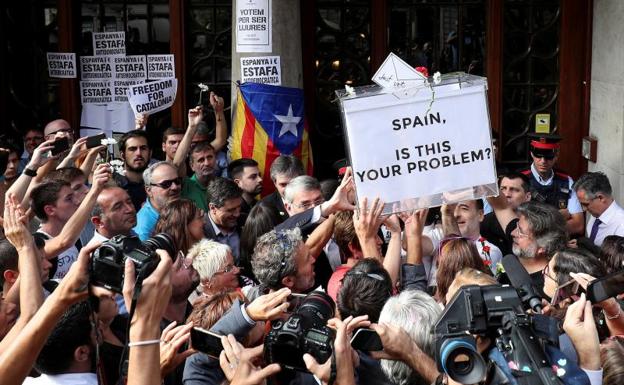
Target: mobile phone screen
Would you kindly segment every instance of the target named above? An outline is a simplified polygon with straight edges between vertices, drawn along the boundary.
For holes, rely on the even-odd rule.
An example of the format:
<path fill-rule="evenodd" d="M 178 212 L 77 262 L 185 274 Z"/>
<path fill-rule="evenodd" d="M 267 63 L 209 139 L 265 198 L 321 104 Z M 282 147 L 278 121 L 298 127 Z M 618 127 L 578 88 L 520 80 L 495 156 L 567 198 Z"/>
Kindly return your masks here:
<path fill-rule="evenodd" d="M 588 284 L 587 291 L 588 299 L 593 303 L 601 302 L 609 298 L 617 296 L 619 294 L 624 293 L 624 271 L 620 271 L 608 275 L 602 278 L 594 280 Z"/>
<path fill-rule="evenodd" d="M 97 147 L 101 145 L 101 140 L 106 138 L 106 135 L 103 133 L 87 137 L 86 146 L 87 149 Z"/>
<path fill-rule="evenodd" d="M 50 150 L 52 155 L 56 155 L 61 153 L 66 150 L 69 149 L 69 141 L 67 137 L 63 137 L 58 139 L 53 142 L 53 148 Z"/>
<path fill-rule="evenodd" d="M 351 346 L 355 349 L 365 351 L 378 351 L 383 349 L 382 343 L 380 337 L 374 330 L 362 328 L 356 331 L 351 340 Z"/>
<path fill-rule="evenodd" d="M 218 358 L 223 348 L 220 338 L 221 336 L 201 328 L 195 327 L 191 330 L 191 344 L 194 349 L 204 353 L 214 358 Z"/>

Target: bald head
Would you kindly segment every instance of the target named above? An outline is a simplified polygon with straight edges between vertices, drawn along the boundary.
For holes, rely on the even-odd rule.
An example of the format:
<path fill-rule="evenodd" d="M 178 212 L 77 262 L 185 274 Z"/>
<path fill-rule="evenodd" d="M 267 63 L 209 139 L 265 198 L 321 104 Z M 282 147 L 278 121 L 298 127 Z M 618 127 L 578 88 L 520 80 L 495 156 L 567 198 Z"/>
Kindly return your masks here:
<path fill-rule="evenodd" d="M 69 138 L 70 142 L 73 142 L 73 131 L 70 125 L 66 120 L 61 119 L 57 119 L 50 122 L 45 126 L 44 131 L 44 135 L 46 140 L 52 139 L 57 132 L 61 132 L 65 133 Z"/>

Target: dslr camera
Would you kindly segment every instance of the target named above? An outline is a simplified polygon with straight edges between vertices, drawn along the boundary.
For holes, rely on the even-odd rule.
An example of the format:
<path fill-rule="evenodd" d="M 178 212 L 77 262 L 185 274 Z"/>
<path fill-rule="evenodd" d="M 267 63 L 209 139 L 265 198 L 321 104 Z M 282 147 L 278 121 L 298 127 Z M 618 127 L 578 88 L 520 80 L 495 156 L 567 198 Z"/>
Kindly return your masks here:
<path fill-rule="evenodd" d="M 118 235 L 103 243 L 99 248 L 94 251 L 90 266 L 90 283 L 102 287 L 106 288 L 118 293 L 122 292 L 124 277 L 124 267 L 126 259 L 130 259 L 134 263 L 137 280 L 139 282 L 153 272 L 157 266 L 160 260 L 159 256 L 154 252 L 158 249 L 165 249 L 171 256 L 175 255 L 175 247 L 172 238 L 167 234 L 163 233 L 159 233 L 143 242 L 136 236 L 130 236 Z"/>
<path fill-rule="evenodd" d="M 264 356 L 267 363 L 277 363 L 286 368 L 304 372 L 308 372 L 302 357 L 306 353 L 312 355 L 318 362 L 323 363 L 329 359 L 332 353 L 332 346 L 335 336 L 333 330 L 326 326 L 328 320 L 334 316 L 335 303 L 326 293 L 315 291 L 306 296 L 299 307 L 285 320 L 274 321 L 271 329 L 264 339 Z"/>

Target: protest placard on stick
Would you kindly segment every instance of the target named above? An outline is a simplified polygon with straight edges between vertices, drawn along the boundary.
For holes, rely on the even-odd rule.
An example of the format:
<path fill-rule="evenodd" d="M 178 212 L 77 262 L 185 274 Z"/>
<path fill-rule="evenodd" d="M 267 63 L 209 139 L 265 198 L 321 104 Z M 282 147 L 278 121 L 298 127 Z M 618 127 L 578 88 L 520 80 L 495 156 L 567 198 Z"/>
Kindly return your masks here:
<path fill-rule="evenodd" d="M 171 78 L 137 85 L 130 86 L 128 90 L 128 100 L 135 115 L 142 114 L 152 114 L 170 107 L 174 103 L 177 91 L 177 79 Z"/>
<path fill-rule="evenodd" d="M 374 86 L 364 90 L 356 88 L 354 93 L 337 92 L 341 103 L 344 125 L 358 198 L 373 198 L 378 196 L 386 202 L 385 213 L 433 206 L 497 194 L 495 163 L 492 149 L 489 117 L 487 107 L 486 78 L 463 74 L 444 80 L 438 85 L 423 86 L 415 92 L 398 92 Z"/>

